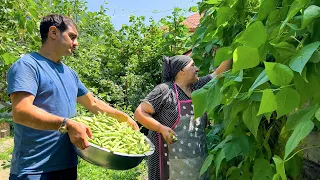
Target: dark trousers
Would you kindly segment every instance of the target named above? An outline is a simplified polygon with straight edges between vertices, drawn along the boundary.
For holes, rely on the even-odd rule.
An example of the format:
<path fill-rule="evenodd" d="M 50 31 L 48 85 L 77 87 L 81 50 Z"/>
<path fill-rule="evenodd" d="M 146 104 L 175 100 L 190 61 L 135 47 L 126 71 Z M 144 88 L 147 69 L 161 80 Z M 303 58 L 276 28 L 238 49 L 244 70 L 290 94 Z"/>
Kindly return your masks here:
<path fill-rule="evenodd" d="M 9 180 L 76 180 L 77 178 L 77 167 L 73 167 L 75 168 L 72 168 L 61 170 L 49 172 L 38 174 L 34 174 L 18 175 L 10 174 Z"/>

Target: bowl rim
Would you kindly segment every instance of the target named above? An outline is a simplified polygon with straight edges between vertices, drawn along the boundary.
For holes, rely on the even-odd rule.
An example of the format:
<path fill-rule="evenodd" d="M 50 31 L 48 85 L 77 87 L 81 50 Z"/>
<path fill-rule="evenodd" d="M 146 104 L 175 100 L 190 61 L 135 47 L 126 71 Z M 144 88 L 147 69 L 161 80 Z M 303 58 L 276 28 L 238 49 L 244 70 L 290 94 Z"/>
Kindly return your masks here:
<path fill-rule="evenodd" d="M 95 144 L 89 142 L 89 146 L 88 149 L 90 146 L 98 149 L 102 151 L 104 151 L 117 155 L 131 157 L 142 157 L 149 156 L 154 153 L 155 149 L 155 147 L 153 143 L 145 136 L 146 143 L 147 142 L 150 146 L 150 150 L 146 152 L 143 154 L 130 154 L 118 152 L 113 152 L 110 150 L 99 146 Z M 78 149 L 81 151 L 83 151 L 79 149 L 80 148 L 76 148 Z M 85 151 L 87 149 L 86 147 Z"/>

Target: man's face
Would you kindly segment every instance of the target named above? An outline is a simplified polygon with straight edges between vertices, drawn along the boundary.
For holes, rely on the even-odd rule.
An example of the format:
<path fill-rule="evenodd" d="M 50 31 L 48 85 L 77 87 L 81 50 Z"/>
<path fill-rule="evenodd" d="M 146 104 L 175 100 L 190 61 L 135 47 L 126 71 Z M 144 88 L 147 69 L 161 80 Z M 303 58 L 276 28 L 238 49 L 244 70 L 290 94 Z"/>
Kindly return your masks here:
<path fill-rule="evenodd" d="M 59 54 L 60 52 L 61 56 L 70 56 L 75 51 L 77 46 L 78 46 L 78 40 L 77 42 L 78 33 L 77 29 L 73 25 L 69 25 L 67 30 L 60 34 L 60 38 L 58 38 L 59 50 Z"/>

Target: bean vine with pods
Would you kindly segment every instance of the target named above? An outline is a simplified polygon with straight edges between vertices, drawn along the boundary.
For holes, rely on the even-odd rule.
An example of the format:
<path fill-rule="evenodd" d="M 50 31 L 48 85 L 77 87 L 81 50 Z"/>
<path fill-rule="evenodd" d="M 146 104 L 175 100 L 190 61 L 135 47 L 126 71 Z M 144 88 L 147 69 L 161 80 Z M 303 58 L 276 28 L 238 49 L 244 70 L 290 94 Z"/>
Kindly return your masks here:
<path fill-rule="evenodd" d="M 204 74 L 215 68 L 222 62 L 229 59 L 233 58 L 233 66 L 231 70 L 213 79 L 201 89 L 194 92 L 192 96 L 196 117 L 200 116 L 206 112 L 214 124 L 207 136 L 207 140 L 209 155 L 203 165 L 201 173 L 209 169 L 216 179 L 260 179 L 299 179 L 301 175 L 303 156 L 303 152 L 310 148 L 319 148 L 319 146 L 308 146 L 303 140 L 313 131 L 318 131 L 320 126 L 320 54 L 319 50 L 320 42 L 320 2 L 316 0 L 205 0 L 200 3 L 198 9 L 202 15 L 201 23 L 191 38 L 189 43 L 193 51 L 193 58 Z M 218 49 L 213 53 L 211 49 Z"/>

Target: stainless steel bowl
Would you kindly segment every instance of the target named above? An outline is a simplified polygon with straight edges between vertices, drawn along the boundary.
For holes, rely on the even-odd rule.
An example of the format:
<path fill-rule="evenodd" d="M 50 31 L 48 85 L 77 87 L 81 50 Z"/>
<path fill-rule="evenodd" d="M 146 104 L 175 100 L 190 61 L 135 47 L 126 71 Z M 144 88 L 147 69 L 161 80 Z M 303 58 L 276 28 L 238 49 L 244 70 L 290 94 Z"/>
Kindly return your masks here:
<path fill-rule="evenodd" d="M 100 147 L 94 144 L 90 143 L 89 142 L 89 147 L 83 150 L 80 149 L 75 146 L 75 150 L 78 155 L 79 156 L 83 159 L 90 163 L 109 169 L 118 170 L 125 170 L 130 169 L 139 165 L 144 158 L 154 153 L 155 148 L 152 142 L 146 137 L 146 141 L 150 146 L 150 151 L 149 151 L 144 154 L 128 154 L 124 153 L 112 152 L 109 150 Z"/>

